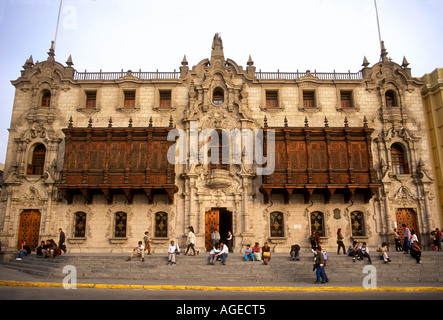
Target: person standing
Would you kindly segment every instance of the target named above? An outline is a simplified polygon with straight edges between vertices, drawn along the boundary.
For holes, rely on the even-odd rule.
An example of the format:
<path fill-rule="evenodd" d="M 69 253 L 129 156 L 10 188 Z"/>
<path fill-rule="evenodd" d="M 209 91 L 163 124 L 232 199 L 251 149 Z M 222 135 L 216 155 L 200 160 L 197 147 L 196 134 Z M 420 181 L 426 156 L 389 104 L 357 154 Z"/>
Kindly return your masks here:
<path fill-rule="evenodd" d="M 404 224 L 402 225 L 404 228 L 404 241 L 403 245 L 404 253 L 407 254 L 409 253 L 410 243 L 411 236 L 411 232 L 409 228 Z"/>
<path fill-rule="evenodd" d="M 403 251 L 402 248 L 400 236 L 398 235 L 397 230 L 398 229 L 394 228 L 394 240 L 397 253 L 399 251 Z"/>
<path fill-rule="evenodd" d="M 233 236 L 231 232 L 232 231 L 228 231 L 227 242 L 227 244 L 226 242 L 229 252 L 232 253 L 233 251 Z"/>
<path fill-rule="evenodd" d="M 438 251 L 442 251 L 442 244 L 441 246 L 442 238 L 443 236 L 441 230 L 440 232 L 439 228 L 436 228 L 435 232 L 436 236 L 437 244 Z"/>
<path fill-rule="evenodd" d="M 187 243 L 188 243 L 185 255 L 188 255 L 189 249 L 192 249 L 193 251 L 192 257 L 196 255 L 195 246 L 196 242 L 196 238 L 193 227 L 191 226 L 187 229 L 189 230 L 187 238 Z"/>
<path fill-rule="evenodd" d="M 315 283 L 320 283 L 320 279 L 323 285 L 325 282 L 324 264 L 325 262 L 324 256 L 321 251 L 321 247 L 316 246 L 316 254 L 314 262 L 314 268 L 316 271 L 316 279 Z"/>
<path fill-rule="evenodd" d="M 58 247 L 66 254 L 67 251 L 65 243 L 65 234 L 62 229 L 63 228 L 59 228 L 59 240 Z"/>
<path fill-rule="evenodd" d="M 343 242 L 344 237 L 341 232 L 341 228 L 340 227 L 337 231 L 337 246 L 338 244 L 337 250 L 337 254 L 340 254 L 340 248 L 344 249 L 343 250 L 343 254 L 346 254 L 346 251 L 345 246 Z"/>
<path fill-rule="evenodd" d="M 213 246 L 214 246 L 218 243 L 220 242 L 220 232 L 219 234 L 218 230 L 214 230 L 214 231 L 211 237 L 212 238 Z"/>
<path fill-rule="evenodd" d="M 148 255 L 151 255 L 151 248 L 150 244 L 152 241 L 151 237 L 149 236 L 149 232 L 146 231 L 144 237 L 143 236 L 144 244 L 144 249 L 145 247 L 144 251 L 148 250 Z"/>

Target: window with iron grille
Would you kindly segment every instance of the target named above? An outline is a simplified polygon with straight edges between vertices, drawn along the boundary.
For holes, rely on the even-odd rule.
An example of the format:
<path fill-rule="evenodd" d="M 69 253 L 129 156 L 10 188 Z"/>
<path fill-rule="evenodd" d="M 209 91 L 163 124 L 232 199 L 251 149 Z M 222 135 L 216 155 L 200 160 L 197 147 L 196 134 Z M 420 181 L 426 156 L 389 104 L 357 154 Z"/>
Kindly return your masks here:
<path fill-rule="evenodd" d="M 123 212 L 116 212 L 114 216 L 114 237 L 117 238 L 124 238 L 126 237 L 127 225 L 127 214 Z"/>
<path fill-rule="evenodd" d="M 155 237 L 167 237 L 168 235 L 168 214 L 164 212 L 158 212 L 156 213 L 155 214 Z"/>
<path fill-rule="evenodd" d="M 74 237 L 77 238 L 84 238 L 86 233 L 86 213 L 82 212 L 76 212 L 74 215 Z"/>
<path fill-rule="evenodd" d="M 284 237 L 284 217 L 283 213 L 277 212 L 272 212 L 270 215 L 270 227 L 271 237 Z"/>
<path fill-rule="evenodd" d="M 364 227 L 364 216 L 362 212 L 358 211 L 353 211 L 355 212 L 351 212 L 351 220 L 352 236 L 365 236 Z"/>
<path fill-rule="evenodd" d="M 324 223 L 324 215 L 322 212 L 316 211 L 317 212 L 312 212 L 310 216 L 311 224 L 311 234 L 314 232 L 318 233 L 321 236 L 325 236 Z"/>

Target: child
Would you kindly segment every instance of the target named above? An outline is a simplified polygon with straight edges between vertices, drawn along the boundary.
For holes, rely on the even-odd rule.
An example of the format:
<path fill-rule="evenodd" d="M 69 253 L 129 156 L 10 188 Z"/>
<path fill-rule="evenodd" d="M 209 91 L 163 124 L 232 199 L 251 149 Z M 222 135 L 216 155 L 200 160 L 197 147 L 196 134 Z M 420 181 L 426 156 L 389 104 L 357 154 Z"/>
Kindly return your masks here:
<path fill-rule="evenodd" d="M 246 246 L 245 252 L 245 256 L 244 258 L 246 262 L 248 260 L 248 256 L 251 260 L 252 262 L 253 260 L 253 258 L 252 249 L 251 249 L 249 244 L 247 245 Z"/>

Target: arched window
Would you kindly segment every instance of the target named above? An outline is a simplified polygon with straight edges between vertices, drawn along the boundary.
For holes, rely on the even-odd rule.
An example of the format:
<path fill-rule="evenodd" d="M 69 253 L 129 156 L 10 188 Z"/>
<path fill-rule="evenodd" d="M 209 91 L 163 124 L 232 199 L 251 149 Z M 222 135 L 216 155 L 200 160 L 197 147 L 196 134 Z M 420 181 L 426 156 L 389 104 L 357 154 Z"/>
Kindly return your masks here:
<path fill-rule="evenodd" d="M 324 225 L 324 214 L 321 212 L 317 211 L 311 213 L 311 234 L 314 232 L 318 233 L 321 236 L 325 236 Z"/>
<path fill-rule="evenodd" d="M 385 95 L 386 105 L 388 108 L 392 107 L 396 107 L 397 105 L 396 96 L 395 98 L 395 93 L 392 91 L 387 91 Z"/>
<path fill-rule="evenodd" d="M 355 212 L 351 212 L 351 220 L 352 236 L 365 236 L 364 227 L 364 216 L 362 212 L 358 211 L 353 211 Z"/>
<path fill-rule="evenodd" d="M 164 212 L 158 212 L 156 213 L 155 214 L 155 237 L 167 237 L 168 235 L 168 214 Z"/>
<path fill-rule="evenodd" d="M 27 173 L 29 175 L 42 175 L 44 170 L 44 167 L 46 150 L 45 146 L 42 144 L 37 144 L 33 150 L 31 162 L 28 166 Z"/>
<path fill-rule="evenodd" d="M 41 107 L 50 107 L 51 97 L 51 93 L 47 90 L 45 90 L 42 92 Z"/>
<path fill-rule="evenodd" d="M 127 223 L 127 214 L 123 212 L 116 212 L 114 216 L 114 237 L 117 238 L 124 238 L 126 237 Z"/>
<path fill-rule="evenodd" d="M 393 173 L 397 175 L 398 174 L 409 174 L 409 170 L 405 152 L 404 151 L 403 147 L 399 144 L 398 143 L 394 143 L 391 147 L 391 158 Z"/>
<path fill-rule="evenodd" d="M 84 238 L 86 233 L 86 213 L 82 212 L 76 212 L 74 215 L 74 230 L 73 234 L 75 238 Z"/>
<path fill-rule="evenodd" d="M 213 92 L 213 103 L 216 105 L 222 105 L 224 101 L 224 93 L 223 89 L 219 88 L 215 88 Z"/>
<path fill-rule="evenodd" d="M 284 217 L 283 213 L 277 212 L 272 212 L 270 215 L 270 233 L 271 237 L 284 237 Z"/>

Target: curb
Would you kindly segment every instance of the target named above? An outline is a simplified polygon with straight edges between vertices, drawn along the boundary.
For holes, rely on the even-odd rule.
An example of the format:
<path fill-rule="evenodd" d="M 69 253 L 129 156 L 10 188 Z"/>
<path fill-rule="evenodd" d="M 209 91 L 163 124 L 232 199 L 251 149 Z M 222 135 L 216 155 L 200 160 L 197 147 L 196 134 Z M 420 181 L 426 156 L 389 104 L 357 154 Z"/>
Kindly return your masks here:
<path fill-rule="evenodd" d="M 0 281 L 0 286 L 23 287 L 41 287 L 48 288 L 52 287 L 70 289 L 82 288 L 109 289 L 135 289 L 158 290 L 191 290 L 214 291 L 270 291 L 305 292 L 318 292 L 323 291 L 334 292 L 341 291 L 364 292 L 443 292 L 443 287 L 379 287 L 366 289 L 362 287 L 330 287 L 326 286 L 320 287 L 278 287 L 250 286 L 246 287 L 236 286 L 203 286 L 181 285 L 132 285 L 110 284 L 75 284 L 77 285 L 59 283 L 43 282 L 11 281 Z"/>

